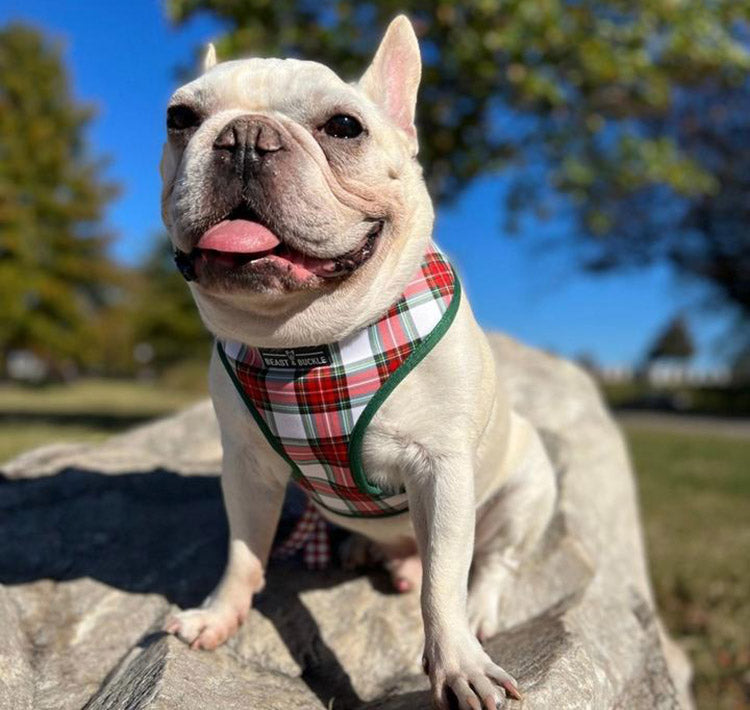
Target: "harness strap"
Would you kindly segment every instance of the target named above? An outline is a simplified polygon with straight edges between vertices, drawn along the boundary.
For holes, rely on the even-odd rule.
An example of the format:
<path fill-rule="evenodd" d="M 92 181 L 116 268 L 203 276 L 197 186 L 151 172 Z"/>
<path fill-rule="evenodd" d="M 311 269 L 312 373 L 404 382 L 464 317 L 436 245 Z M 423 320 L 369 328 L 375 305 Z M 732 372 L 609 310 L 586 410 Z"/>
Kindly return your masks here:
<path fill-rule="evenodd" d="M 405 514 L 408 509 L 408 497 L 403 487 L 398 490 L 383 490 L 369 480 L 364 469 L 362 451 L 366 430 L 384 401 L 441 339 L 449 328 L 459 308 L 461 293 L 460 283 L 447 258 L 432 244 L 398 300 L 376 321 L 336 342 L 323 345 L 293 348 L 262 348 L 237 341 L 216 341 L 219 358 L 260 430 L 272 448 L 289 464 L 293 478 L 318 507 L 344 517 L 385 517 Z M 300 535 L 308 533 L 304 523 Z"/>
<path fill-rule="evenodd" d="M 331 561 L 331 545 L 327 522 L 321 515 L 313 504 L 308 500 L 305 510 L 297 521 L 293 529 L 285 541 L 275 548 L 273 552 L 273 558 L 288 559 L 302 549 L 305 566 L 309 569 L 325 569 Z"/>

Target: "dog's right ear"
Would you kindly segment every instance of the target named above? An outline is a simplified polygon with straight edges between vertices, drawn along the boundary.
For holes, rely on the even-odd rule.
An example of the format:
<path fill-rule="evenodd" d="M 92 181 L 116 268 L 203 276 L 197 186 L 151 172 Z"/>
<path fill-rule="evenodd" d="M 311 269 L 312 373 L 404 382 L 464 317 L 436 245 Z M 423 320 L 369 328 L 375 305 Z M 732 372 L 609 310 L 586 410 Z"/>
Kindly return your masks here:
<path fill-rule="evenodd" d="M 217 63 L 217 58 L 216 51 L 215 47 L 213 43 L 208 43 L 203 59 L 202 66 L 203 73 L 207 72 L 214 67 Z"/>
<path fill-rule="evenodd" d="M 417 95 L 421 74 L 421 61 L 418 43 L 412 24 L 405 15 L 399 15 L 390 23 L 371 64 L 359 81 L 359 86 L 370 99 L 380 106 L 396 125 L 405 132 L 409 140 L 413 155 L 417 154 L 417 135 L 414 121 Z"/>

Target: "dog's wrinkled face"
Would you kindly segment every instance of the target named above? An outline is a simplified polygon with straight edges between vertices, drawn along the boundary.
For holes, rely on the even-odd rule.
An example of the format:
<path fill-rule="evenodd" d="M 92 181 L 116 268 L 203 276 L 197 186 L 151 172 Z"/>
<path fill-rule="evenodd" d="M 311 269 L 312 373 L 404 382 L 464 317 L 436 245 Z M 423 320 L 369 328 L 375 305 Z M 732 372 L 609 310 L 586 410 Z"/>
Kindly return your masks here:
<path fill-rule="evenodd" d="M 370 68 L 357 85 L 347 84 L 323 64 L 295 60 L 251 59 L 227 62 L 209 67 L 201 77 L 175 91 L 167 111 L 168 138 L 162 161 L 162 209 L 183 275 L 193 281 L 196 298 L 240 294 L 262 300 L 306 292 L 324 294 L 341 286 L 378 254 L 392 248 L 410 211 L 409 200 L 422 186 L 413 119 L 420 68 L 418 50 L 411 26 L 403 17 L 392 24 Z"/>

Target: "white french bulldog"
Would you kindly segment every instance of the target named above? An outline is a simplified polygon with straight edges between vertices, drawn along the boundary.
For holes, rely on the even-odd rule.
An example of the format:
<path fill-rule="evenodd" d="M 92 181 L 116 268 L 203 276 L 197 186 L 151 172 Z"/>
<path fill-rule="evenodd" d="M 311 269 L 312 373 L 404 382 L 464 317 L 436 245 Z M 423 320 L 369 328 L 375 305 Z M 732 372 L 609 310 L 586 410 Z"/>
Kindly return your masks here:
<path fill-rule="evenodd" d="M 248 615 L 253 595 L 264 586 L 264 572 L 291 471 L 317 471 L 303 482 L 324 517 L 379 546 L 398 590 L 420 587 L 425 636 L 424 667 L 430 678 L 435 707 L 448 709 L 451 690 L 461 709 L 495 708 L 503 693 L 520 698 L 516 681 L 490 659 L 479 641 L 499 631 L 502 594 L 515 570 L 537 544 L 551 517 L 556 493 L 553 471 L 536 430 L 512 410 L 496 376 L 491 350 L 457 284 L 434 297 L 424 288 L 429 308 L 408 301 L 418 331 L 420 312 L 436 308 L 441 322 L 429 333 L 405 334 L 406 352 L 420 351 L 392 380 L 359 435 L 358 463 L 344 461 L 339 468 L 315 461 L 292 462 L 295 446 L 281 441 L 282 420 L 294 430 L 304 416 L 275 403 L 261 416 L 256 405 L 268 394 L 284 358 L 320 346 L 330 353 L 351 353 L 400 311 L 432 244 L 433 210 L 416 156 L 419 143 L 413 119 L 422 63 L 411 23 L 403 15 L 393 20 L 370 66 L 359 81 L 349 85 L 321 63 L 257 58 L 219 63 L 209 47 L 202 76 L 177 90 L 168 107 L 168 137 L 161 164 L 163 218 L 202 317 L 219 342 L 210 367 L 211 394 L 221 430 L 224 454 L 221 480 L 230 529 L 229 560 L 220 583 L 201 608 L 180 612 L 164 626 L 194 648 L 213 649 L 233 634 Z M 317 378 L 293 369 L 273 396 L 283 397 L 301 378 L 313 388 Z M 283 353 L 264 369 L 251 359 L 267 352 Z M 350 419 L 354 408 L 336 404 Z M 346 479 L 340 487 L 324 477 Z M 367 480 L 351 475 L 358 466 Z"/>

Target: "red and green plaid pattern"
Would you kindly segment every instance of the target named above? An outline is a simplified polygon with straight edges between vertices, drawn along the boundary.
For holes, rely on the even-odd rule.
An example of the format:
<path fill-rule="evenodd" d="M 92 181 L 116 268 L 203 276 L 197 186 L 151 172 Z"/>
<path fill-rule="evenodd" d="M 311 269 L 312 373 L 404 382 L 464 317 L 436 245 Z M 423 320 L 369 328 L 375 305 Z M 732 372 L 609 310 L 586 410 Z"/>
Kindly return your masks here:
<path fill-rule="evenodd" d="M 308 501 L 306 508 L 296 523 L 294 528 L 285 541 L 273 549 L 273 556 L 282 559 L 290 558 L 302 549 L 304 565 L 309 569 L 325 569 L 331 561 L 331 544 L 328 532 L 328 524 L 312 503 Z"/>
<path fill-rule="evenodd" d="M 453 317 L 458 301 L 448 310 L 459 289 L 452 267 L 436 248 L 432 247 L 398 301 L 375 323 L 341 341 L 327 346 L 331 363 L 305 368 L 267 366 L 260 349 L 229 341 L 218 343 L 223 361 L 253 415 L 271 444 L 292 466 L 294 478 L 316 504 L 341 515 L 364 517 L 396 514 L 408 509 L 405 491 L 383 491 L 371 485 L 362 471 L 358 447 L 352 445 L 356 439 L 361 447 L 362 431 L 357 432 L 357 422 L 364 429 L 385 396 L 374 397 L 401 366 L 411 369 L 421 351 L 429 350 L 437 339 L 428 337 L 446 317 Z"/>

